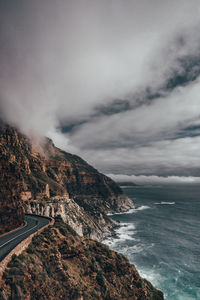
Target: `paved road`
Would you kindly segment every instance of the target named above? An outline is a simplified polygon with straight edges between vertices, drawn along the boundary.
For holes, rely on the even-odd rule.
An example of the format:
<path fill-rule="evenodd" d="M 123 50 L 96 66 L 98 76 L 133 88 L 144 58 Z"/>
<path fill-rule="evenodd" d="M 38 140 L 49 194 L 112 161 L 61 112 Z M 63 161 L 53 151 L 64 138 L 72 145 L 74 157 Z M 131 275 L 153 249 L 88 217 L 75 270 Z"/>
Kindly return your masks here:
<path fill-rule="evenodd" d="M 50 222 L 47 218 L 45 218 L 38 216 L 34 216 L 26 215 L 25 217 L 25 221 L 28 222 L 26 226 L 13 232 L 7 234 L 7 235 L 0 237 L 0 262 L 4 259 L 6 255 L 22 241 L 30 235 L 35 232 L 39 229 L 46 225 Z"/>

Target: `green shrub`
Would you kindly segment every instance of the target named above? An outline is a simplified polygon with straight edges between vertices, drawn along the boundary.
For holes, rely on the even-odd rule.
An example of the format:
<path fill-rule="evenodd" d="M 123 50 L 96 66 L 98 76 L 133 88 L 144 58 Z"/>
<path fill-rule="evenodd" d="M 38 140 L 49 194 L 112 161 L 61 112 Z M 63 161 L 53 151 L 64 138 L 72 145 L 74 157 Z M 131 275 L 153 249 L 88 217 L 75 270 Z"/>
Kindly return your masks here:
<path fill-rule="evenodd" d="M 17 267 L 19 267 L 20 263 L 18 260 L 12 260 L 6 265 L 10 268 Z"/>
<path fill-rule="evenodd" d="M 42 243 L 42 237 L 39 235 L 37 235 L 32 238 L 32 243 L 36 246 L 40 246 Z"/>
<path fill-rule="evenodd" d="M 19 260 L 23 262 L 24 260 L 25 262 L 26 257 L 24 256 L 26 255 L 20 254 L 18 257 Z"/>
<path fill-rule="evenodd" d="M 2 280 L 6 280 L 8 277 L 8 270 L 7 268 L 3 274 L 2 278 L 4 279 Z"/>
<path fill-rule="evenodd" d="M 9 272 L 9 275 L 19 275 L 23 276 L 24 275 L 24 271 L 23 270 L 18 268 L 19 267 L 12 267 Z"/>
<path fill-rule="evenodd" d="M 69 269 L 67 265 L 65 264 L 63 264 L 63 269 L 66 271 Z"/>
<path fill-rule="evenodd" d="M 35 249 L 33 245 L 31 243 L 26 251 L 27 253 L 31 254 L 35 253 Z"/>
<path fill-rule="evenodd" d="M 17 255 L 15 254 L 12 255 L 12 260 L 13 260 L 17 259 Z"/>
<path fill-rule="evenodd" d="M 97 277 L 96 275 L 96 279 L 98 283 L 101 287 L 104 287 L 105 286 L 104 282 L 104 278 L 101 272 L 98 272 Z"/>

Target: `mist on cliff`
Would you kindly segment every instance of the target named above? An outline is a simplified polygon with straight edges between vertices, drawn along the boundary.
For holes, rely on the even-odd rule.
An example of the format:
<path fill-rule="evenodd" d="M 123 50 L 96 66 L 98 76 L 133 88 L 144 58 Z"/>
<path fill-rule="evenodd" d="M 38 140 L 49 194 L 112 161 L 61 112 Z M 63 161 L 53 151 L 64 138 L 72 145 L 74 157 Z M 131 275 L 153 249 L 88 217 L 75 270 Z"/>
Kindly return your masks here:
<path fill-rule="evenodd" d="M 198 130 L 199 120 L 199 66 L 194 65 L 199 56 L 200 44 L 199 30 L 200 12 L 199 2 L 195 0 L 162 1 L 158 0 L 127 1 L 117 0 L 106 1 L 88 0 L 83 1 L 23 0 L 4 1 L 0 0 L 0 64 L 1 68 L 0 81 L 0 117 L 10 123 L 16 125 L 24 132 L 30 135 L 47 136 L 51 137 L 57 145 L 66 150 L 74 152 L 82 156 L 102 171 L 121 174 L 122 169 L 127 174 L 170 174 L 181 173 L 183 169 L 192 174 L 199 159 L 195 149 L 199 146 Z M 184 132 L 184 128 L 195 128 L 195 136 Z M 174 167 L 173 157 L 176 157 L 176 167 Z M 184 152 L 179 155 L 184 144 Z M 189 157 L 188 164 L 184 161 Z"/>

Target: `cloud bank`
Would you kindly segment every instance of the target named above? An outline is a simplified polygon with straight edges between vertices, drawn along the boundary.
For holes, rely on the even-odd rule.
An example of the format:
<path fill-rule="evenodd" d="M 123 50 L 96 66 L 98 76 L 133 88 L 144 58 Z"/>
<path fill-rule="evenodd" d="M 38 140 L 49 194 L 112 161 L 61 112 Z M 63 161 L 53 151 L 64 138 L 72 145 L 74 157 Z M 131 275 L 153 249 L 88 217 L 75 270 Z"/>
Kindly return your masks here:
<path fill-rule="evenodd" d="M 141 176 L 130 175 L 132 176 L 117 174 L 119 175 L 109 174 L 107 175 L 117 182 L 120 182 L 123 186 L 123 183 L 134 183 L 139 185 L 143 184 L 148 185 L 153 185 L 162 184 L 160 185 L 167 184 L 176 184 L 174 185 L 181 184 L 199 184 L 200 182 L 200 177 L 192 177 L 188 176 L 186 177 L 170 176 L 166 177 L 152 176 L 139 175 Z"/>
<path fill-rule="evenodd" d="M 0 117 L 12 124 L 17 125 L 23 132 L 40 136 L 49 135 L 58 146 L 66 150 L 80 155 L 93 164 L 103 173 L 167 176 L 199 176 L 200 116 L 200 84 L 200 37 L 199 33 L 200 17 L 200 3 L 196 0 L 162 1 L 158 0 L 126 1 L 118 0 L 52 1 L 7 0 L 0 2 L 0 64 L 1 68 L 0 81 Z"/>

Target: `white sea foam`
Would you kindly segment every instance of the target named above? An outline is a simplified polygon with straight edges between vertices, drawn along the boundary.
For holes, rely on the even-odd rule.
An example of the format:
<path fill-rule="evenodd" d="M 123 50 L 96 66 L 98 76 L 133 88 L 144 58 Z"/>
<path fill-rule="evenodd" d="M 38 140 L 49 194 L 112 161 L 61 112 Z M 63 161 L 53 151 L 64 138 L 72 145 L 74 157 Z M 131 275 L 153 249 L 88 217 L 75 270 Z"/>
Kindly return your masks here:
<path fill-rule="evenodd" d="M 108 213 L 107 216 L 120 215 L 129 213 L 127 212 L 119 212 L 117 213 Z"/>
<path fill-rule="evenodd" d="M 124 222 L 125 223 L 119 223 L 121 224 L 121 228 L 126 228 L 126 230 L 131 230 L 137 228 L 134 226 L 136 225 L 132 223 L 128 223 Z M 120 228 L 119 229 L 120 231 Z"/>
<path fill-rule="evenodd" d="M 121 225 L 116 231 L 115 229 L 116 237 L 108 237 L 108 238 L 104 240 L 104 243 L 108 245 L 112 248 L 114 249 L 117 245 L 122 243 L 128 240 L 137 240 L 132 236 L 136 233 L 135 229 L 135 225 L 132 223 L 123 223 L 119 224 Z"/>
<path fill-rule="evenodd" d="M 137 239 L 137 242 L 139 242 L 141 243 L 136 244 L 137 245 L 123 247 L 123 254 L 128 257 L 129 257 L 130 261 L 133 263 L 134 263 L 134 259 L 136 257 L 132 255 L 138 253 L 145 251 L 150 248 L 154 247 L 155 244 L 153 243 L 149 244 L 148 246 L 142 243 L 140 241 L 140 239 Z M 133 262 L 132 260 L 133 257 Z"/>
<path fill-rule="evenodd" d="M 129 214 L 133 213 L 135 209 L 131 209 L 125 212 L 109 213 L 108 212 L 107 216 L 120 215 Z"/>
<path fill-rule="evenodd" d="M 143 206 L 140 206 L 133 210 L 133 212 L 139 211 L 147 209 L 150 209 L 150 207 L 146 205 L 141 205 Z"/>
<path fill-rule="evenodd" d="M 131 209 L 127 212 L 126 213 L 126 214 L 130 214 L 135 213 L 138 211 L 141 211 L 146 209 L 150 209 L 150 207 L 146 205 L 143 205 L 136 208 L 132 209 Z"/>
<path fill-rule="evenodd" d="M 129 223 L 121 223 L 121 224 L 120 228 L 116 230 L 116 233 L 119 238 L 120 241 L 130 240 L 134 240 L 133 234 L 134 235 L 136 233 L 135 230 L 135 226 L 132 222 L 131 224 Z"/>
<path fill-rule="evenodd" d="M 123 247 L 123 254 L 128 257 L 131 257 L 133 254 L 142 252 L 144 250 L 145 246 L 146 245 L 140 244 L 136 244 L 138 245 L 131 246 Z"/>
<path fill-rule="evenodd" d="M 160 205 L 173 205 L 176 203 L 174 202 L 167 202 L 161 201 L 163 202 L 157 202 L 153 204 Z"/>
<path fill-rule="evenodd" d="M 136 267 L 139 271 L 139 273 L 141 277 L 146 279 L 150 281 L 154 286 L 158 288 L 160 287 L 160 282 L 161 284 L 162 279 L 160 275 L 160 274 L 157 273 L 156 270 L 152 269 L 151 270 L 147 269 L 138 268 L 136 264 Z"/>
<path fill-rule="evenodd" d="M 125 212 L 111 213 L 106 214 L 109 216 L 115 215 L 119 215 L 130 214 L 138 212 L 136 211 L 146 210 L 144 209 L 149 209 L 150 207 L 146 205 L 143 205 L 136 208 L 133 208 Z"/>
<path fill-rule="evenodd" d="M 121 185 L 123 186 L 120 185 L 120 187 L 124 189 L 128 188 L 132 188 L 134 186 L 129 185 L 131 186 L 125 186 Z"/>

